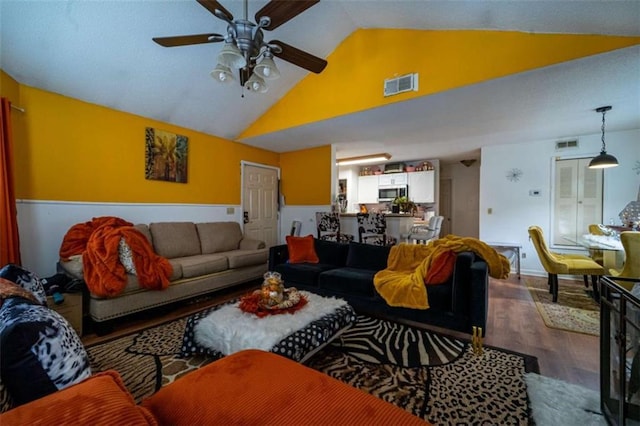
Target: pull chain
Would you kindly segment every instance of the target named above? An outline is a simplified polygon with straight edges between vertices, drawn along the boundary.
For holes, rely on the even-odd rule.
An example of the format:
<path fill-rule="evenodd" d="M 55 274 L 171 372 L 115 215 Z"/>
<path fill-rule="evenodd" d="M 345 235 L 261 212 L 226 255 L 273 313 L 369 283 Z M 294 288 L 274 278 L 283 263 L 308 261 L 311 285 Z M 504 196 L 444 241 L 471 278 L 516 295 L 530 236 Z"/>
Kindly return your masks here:
<path fill-rule="evenodd" d="M 605 142 L 605 117 L 606 111 L 602 111 L 602 123 L 601 130 L 602 134 L 601 138 L 602 144 L 602 152 L 605 152 L 606 147 Z"/>

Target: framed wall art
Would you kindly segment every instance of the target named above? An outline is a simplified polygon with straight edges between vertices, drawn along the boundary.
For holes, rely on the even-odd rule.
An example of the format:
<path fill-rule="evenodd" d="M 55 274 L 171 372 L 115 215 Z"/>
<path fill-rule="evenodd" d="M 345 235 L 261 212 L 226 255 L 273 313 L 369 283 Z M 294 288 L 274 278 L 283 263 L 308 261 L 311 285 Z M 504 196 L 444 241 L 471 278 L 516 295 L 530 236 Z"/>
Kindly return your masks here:
<path fill-rule="evenodd" d="M 149 180 L 158 180 L 181 183 L 187 183 L 187 177 L 188 137 L 157 129 L 147 127 L 145 130 L 145 178 Z"/>

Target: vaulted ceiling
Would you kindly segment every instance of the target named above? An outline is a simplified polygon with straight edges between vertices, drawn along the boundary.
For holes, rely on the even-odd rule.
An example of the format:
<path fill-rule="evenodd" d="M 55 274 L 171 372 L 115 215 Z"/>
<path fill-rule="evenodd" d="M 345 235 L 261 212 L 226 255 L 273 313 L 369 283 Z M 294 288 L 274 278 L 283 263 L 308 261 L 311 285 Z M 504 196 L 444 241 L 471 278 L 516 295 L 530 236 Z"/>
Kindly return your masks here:
<path fill-rule="evenodd" d="M 226 25 L 194 0 L 166 1 L 34 1 L 0 0 L 0 67 L 22 84 L 234 140 L 308 74 L 305 70 L 276 59 L 282 75 L 265 94 L 243 93 L 239 85 L 220 85 L 209 76 L 221 44 L 204 44 L 166 49 L 152 42 L 152 37 L 216 32 L 224 34 Z M 609 103 L 615 107 L 607 116 L 608 131 L 640 128 L 640 47 L 636 46 L 488 81 L 408 101 L 240 140 L 278 153 L 335 142 L 340 157 L 387 150 L 397 160 L 417 158 L 439 158 L 449 161 L 478 156 L 479 146 L 577 136 L 598 132 L 601 124 L 592 109 Z M 326 59 L 344 39 L 359 28 L 512 30 L 528 32 L 640 36 L 640 1 L 448 1 L 323 0 L 267 35 Z M 238 18 L 242 15 L 243 3 L 237 0 L 219 1 Z M 249 1 L 249 17 L 267 3 L 254 0 Z"/>

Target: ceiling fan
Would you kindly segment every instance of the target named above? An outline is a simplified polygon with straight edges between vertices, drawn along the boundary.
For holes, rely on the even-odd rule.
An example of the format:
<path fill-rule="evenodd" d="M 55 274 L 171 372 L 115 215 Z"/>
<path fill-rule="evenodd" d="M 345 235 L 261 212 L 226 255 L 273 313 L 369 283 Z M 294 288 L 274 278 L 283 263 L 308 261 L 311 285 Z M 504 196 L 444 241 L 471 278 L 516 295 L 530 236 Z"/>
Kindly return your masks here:
<path fill-rule="evenodd" d="M 171 47 L 207 43 L 226 42 L 218 56 L 218 63 L 211 73 L 212 77 L 220 82 L 226 83 L 235 79 L 231 70 L 238 69 L 240 84 L 248 90 L 263 93 L 269 89 L 264 81 L 279 78 L 279 72 L 273 60 L 274 56 L 315 73 L 320 73 L 327 66 L 327 61 L 278 40 L 264 41 L 264 31 L 272 31 L 320 1 L 318 0 L 272 0 L 255 14 L 255 23 L 248 20 L 248 0 L 243 0 L 244 12 L 243 19 L 237 19 L 216 0 L 197 0 L 201 5 L 218 18 L 227 22 L 227 35 L 215 33 L 164 37 L 154 37 L 153 41 L 164 47 Z"/>

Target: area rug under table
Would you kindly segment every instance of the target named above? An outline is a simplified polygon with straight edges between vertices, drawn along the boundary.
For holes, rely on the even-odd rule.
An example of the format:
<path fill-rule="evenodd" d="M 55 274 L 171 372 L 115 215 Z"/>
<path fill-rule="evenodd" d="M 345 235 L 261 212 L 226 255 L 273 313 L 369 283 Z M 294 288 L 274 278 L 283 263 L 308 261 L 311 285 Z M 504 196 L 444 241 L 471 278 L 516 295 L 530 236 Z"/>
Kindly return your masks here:
<path fill-rule="evenodd" d="M 525 282 L 540 314 L 547 327 L 568 331 L 598 336 L 600 328 L 600 313 L 599 306 L 592 298 L 582 282 L 574 281 L 563 281 L 559 283 L 559 294 L 557 303 L 552 301 L 552 295 L 548 292 L 547 278 L 527 277 Z"/>
<path fill-rule="evenodd" d="M 468 341 L 394 322 L 359 315 L 354 325 L 310 358 L 306 365 L 370 393 L 434 424 L 508 424 L 517 425 L 529 423 L 529 407 L 524 376 L 526 372 L 538 372 L 537 360 L 533 357 L 486 346 L 482 355 L 475 355 Z M 122 375 L 125 384 L 138 402 L 156 392 L 159 388 L 196 369 L 219 358 L 211 355 L 198 355 L 184 358 L 180 356 L 188 318 L 183 318 L 87 348 L 93 371 L 115 369 Z"/>

